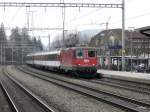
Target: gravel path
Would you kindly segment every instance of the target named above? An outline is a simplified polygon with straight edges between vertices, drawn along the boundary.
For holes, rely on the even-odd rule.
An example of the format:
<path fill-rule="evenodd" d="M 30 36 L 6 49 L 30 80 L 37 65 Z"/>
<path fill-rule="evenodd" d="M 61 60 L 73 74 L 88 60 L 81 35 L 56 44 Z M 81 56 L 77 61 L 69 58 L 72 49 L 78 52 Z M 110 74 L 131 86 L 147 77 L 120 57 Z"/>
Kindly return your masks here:
<path fill-rule="evenodd" d="M 33 91 L 39 96 L 45 100 L 48 103 L 56 108 L 61 112 L 126 112 L 117 108 L 102 102 L 100 102 L 92 98 L 82 95 L 71 90 L 66 89 L 59 86 L 57 86 L 48 82 L 42 80 L 21 72 L 16 71 L 13 69 L 12 71 L 12 67 L 7 68 L 10 70 L 14 77 L 25 85 Z"/>
<path fill-rule="evenodd" d="M 109 86 L 105 85 L 98 84 L 94 83 L 81 80 L 80 80 L 73 78 L 68 78 L 67 76 L 67 78 L 63 76 L 62 77 L 61 75 L 61 79 L 64 79 L 68 81 L 83 85 L 88 85 L 90 87 L 95 88 L 101 90 L 110 91 L 108 92 L 117 94 L 131 98 L 132 98 L 142 101 L 149 103 L 150 103 L 150 95 L 148 95 L 140 93 L 127 90 L 119 88 Z M 42 73 L 44 73 L 48 75 L 52 75 L 50 73 L 44 72 L 42 71 Z M 40 70 L 35 69 L 31 68 L 33 70 L 35 70 L 41 72 Z M 56 75 L 55 77 L 56 77 L 60 78 L 60 76 Z"/>

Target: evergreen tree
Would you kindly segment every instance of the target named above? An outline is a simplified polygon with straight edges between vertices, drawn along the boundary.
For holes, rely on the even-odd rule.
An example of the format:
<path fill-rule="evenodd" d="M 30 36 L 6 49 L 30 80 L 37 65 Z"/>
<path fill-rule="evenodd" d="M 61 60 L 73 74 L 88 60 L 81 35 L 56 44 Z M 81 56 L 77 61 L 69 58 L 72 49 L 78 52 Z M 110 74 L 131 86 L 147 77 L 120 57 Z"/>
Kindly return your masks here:
<path fill-rule="evenodd" d="M 17 26 L 16 28 L 11 30 L 10 41 L 11 42 L 13 43 L 13 46 L 20 46 L 21 44 L 21 35 L 19 30 L 20 30 Z"/>
<path fill-rule="evenodd" d="M 21 64 L 21 57 L 22 55 L 21 50 L 22 46 L 21 45 L 22 41 L 21 43 L 21 38 L 20 29 L 17 27 L 13 29 L 12 28 L 10 38 L 10 42 L 12 46 L 11 46 L 13 50 L 12 53 L 13 51 L 13 61 L 16 62 L 12 64 Z"/>
<path fill-rule="evenodd" d="M 38 41 L 34 36 L 32 40 L 29 34 L 28 33 L 28 32 L 27 28 L 24 28 L 20 29 L 17 27 L 11 30 L 10 40 L 11 45 L 12 43 L 12 47 L 14 50 L 13 54 L 14 54 L 13 58 L 15 59 L 13 59 L 16 63 L 17 64 L 23 64 L 25 62 L 25 58 L 27 54 L 35 51 L 43 50 L 43 48 L 40 38 Z"/>
<path fill-rule="evenodd" d="M 6 60 L 6 55 L 5 57 L 6 52 L 7 40 L 5 32 L 3 23 L 2 22 L 0 29 L 0 55 L 1 59 L 0 57 L 1 61 L 0 59 L 1 64 L 5 64 Z"/>
<path fill-rule="evenodd" d="M 34 51 L 40 50 L 38 48 L 38 43 L 36 37 L 33 37 L 32 44 L 34 48 L 33 47 Z"/>
<path fill-rule="evenodd" d="M 2 22 L 0 29 L 0 40 L 1 44 L 4 44 L 5 45 L 7 41 L 5 32 L 3 23 Z"/>

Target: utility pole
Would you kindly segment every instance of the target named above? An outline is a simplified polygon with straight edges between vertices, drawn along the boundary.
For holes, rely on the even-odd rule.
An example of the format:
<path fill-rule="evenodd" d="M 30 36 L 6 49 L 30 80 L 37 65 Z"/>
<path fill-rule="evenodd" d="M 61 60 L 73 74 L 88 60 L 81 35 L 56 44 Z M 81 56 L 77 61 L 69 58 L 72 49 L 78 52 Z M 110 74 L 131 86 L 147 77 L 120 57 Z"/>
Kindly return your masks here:
<path fill-rule="evenodd" d="M 109 51 L 108 58 L 108 69 L 110 70 L 111 69 L 110 64 L 111 66 L 111 52 L 109 48 L 108 49 L 108 53 Z M 107 33 L 108 29 L 109 22 L 111 18 L 111 16 L 110 16 L 107 21 L 106 24 L 106 31 Z"/>
<path fill-rule="evenodd" d="M 131 72 L 133 69 L 133 58 L 132 60 L 133 56 L 133 41 L 132 43 L 133 39 L 132 40 L 133 36 L 133 32 L 131 32 Z"/>
<path fill-rule="evenodd" d="M 34 35 L 34 30 L 30 29 L 33 28 L 34 28 L 34 13 L 37 11 L 29 11 L 32 13 L 31 24 L 31 28 L 27 30 L 30 31 L 28 30 L 32 31 L 32 38 Z"/>
<path fill-rule="evenodd" d="M 125 55 L 124 57 L 125 53 L 125 0 L 122 0 L 122 71 L 126 70 L 125 69 Z"/>
<path fill-rule="evenodd" d="M 21 49 L 22 53 L 21 51 L 22 55 L 22 60 L 21 61 L 23 66 L 23 49 Z"/>
<path fill-rule="evenodd" d="M 29 11 L 25 12 L 27 13 L 27 24 L 28 32 L 30 30 L 29 27 L 30 27 L 29 24 L 29 16 L 30 12 Z"/>
<path fill-rule="evenodd" d="M 108 47 L 107 51 L 108 50 L 107 56 L 106 57 L 108 61 L 108 67 L 106 68 L 110 70 L 111 69 L 110 64 L 111 66 L 111 54 L 109 53 L 111 53 Z M 105 23 L 98 24 L 100 25 L 104 25 L 103 24 L 107 26 L 105 27 L 106 29 L 105 28 L 106 32 L 108 31 L 109 20 L 110 22 L 111 17 L 111 15 Z M 110 32 L 108 32 L 108 33 L 106 33 L 105 37 L 107 37 Z M 105 50 L 106 50 L 106 49 L 105 48 Z"/>
<path fill-rule="evenodd" d="M 6 43 L 4 41 L 4 48 L 3 46 L 4 52 L 3 50 L 4 54 L 4 60 L 3 58 L 4 62 L 4 66 L 6 62 L 5 63 L 6 59 L 5 51 L 6 49 Z"/>
<path fill-rule="evenodd" d="M 3 65 L 3 55 L 2 52 L 3 54 L 2 47 L 2 42 L 1 44 L 1 65 Z"/>
<path fill-rule="evenodd" d="M 66 47 L 65 42 L 65 6 L 63 6 L 62 9 L 62 15 L 63 27 L 63 48 L 65 48 Z M 63 0 L 63 4 L 64 4 L 64 0 Z"/>
<path fill-rule="evenodd" d="M 12 66 L 13 64 L 13 46 L 12 48 Z"/>
<path fill-rule="evenodd" d="M 48 37 L 49 37 L 49 52 L 50 50 L 50 33 Z"/>

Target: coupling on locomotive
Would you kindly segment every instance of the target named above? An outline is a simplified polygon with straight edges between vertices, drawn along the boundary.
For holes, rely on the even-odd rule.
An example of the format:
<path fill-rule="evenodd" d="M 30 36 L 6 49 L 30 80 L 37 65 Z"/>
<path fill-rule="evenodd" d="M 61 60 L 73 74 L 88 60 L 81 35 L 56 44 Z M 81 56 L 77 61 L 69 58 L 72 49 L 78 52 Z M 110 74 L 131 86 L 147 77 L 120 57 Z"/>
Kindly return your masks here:
<path fill-rule="evenodd" d="M 49 69 L 49 70 L 65 72 L 70 72 L 75 74 L 73 75 L 91 75 L 95 76 L 97 71 L 98 60 L 97 56 L 97 52 L 96 48 L 92 47 L 70 47 L 72 48 L 67 48 L 53 51 L 45 52 L 43 52 L 31 53 L 27 55 L 27 59 L 26 63 L 33 66 L 40 68 Z"/>

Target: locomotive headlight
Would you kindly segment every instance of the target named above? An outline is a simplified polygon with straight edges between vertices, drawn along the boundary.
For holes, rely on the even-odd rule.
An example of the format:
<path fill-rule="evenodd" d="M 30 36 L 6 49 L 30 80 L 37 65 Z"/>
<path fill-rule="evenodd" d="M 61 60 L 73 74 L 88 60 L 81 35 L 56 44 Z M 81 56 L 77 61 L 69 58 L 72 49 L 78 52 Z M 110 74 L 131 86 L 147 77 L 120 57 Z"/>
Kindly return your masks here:
<path fill-rule="evenodd" d="M 91 64 L 94 66 L 96 64 Z"/>
<path fill-rule="evenodd" d="M 79 63 L 78 65 L 80 65 Z"/>

